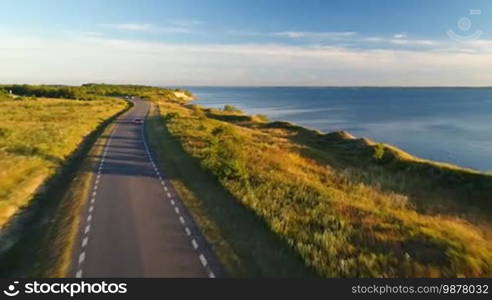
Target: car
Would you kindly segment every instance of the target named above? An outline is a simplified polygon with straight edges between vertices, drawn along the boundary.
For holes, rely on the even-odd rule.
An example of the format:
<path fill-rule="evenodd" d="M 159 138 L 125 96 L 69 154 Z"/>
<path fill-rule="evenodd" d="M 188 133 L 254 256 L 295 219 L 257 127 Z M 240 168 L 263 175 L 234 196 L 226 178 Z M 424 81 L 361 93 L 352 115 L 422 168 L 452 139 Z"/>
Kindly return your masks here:
<path fill-rule="evenodd" d="M 143 119 L 137 118 L 133 120 L 133 124 L 138 125 L 142 125 L 144 123 Z"/>

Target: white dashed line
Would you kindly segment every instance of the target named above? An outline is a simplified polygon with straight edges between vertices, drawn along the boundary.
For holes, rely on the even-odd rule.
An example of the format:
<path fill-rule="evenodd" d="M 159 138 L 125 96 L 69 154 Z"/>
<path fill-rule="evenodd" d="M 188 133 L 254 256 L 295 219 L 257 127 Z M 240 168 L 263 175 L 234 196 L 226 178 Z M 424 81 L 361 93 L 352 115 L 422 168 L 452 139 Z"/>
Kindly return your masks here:
<path fill-rule="evenodd" d="M 208 264 L 206 259 L 202 253 L 201 255 L 200 253 L 199 258 L 203 266 L 206 267 L 207 265 Z"/>
<path fill-rule="evenodd" d="M 194 248 L 195 249 L 199 248 L 198 247 L 198 245 L 195 239 L 191 239 L 193 240 L 191 241 Z"/>
<path fill-rule="evenodd" d="M 163 187 L 170 202 L 174 207 L 175 213 L 179 216 L 179 220 L 184 227 L 187 236 L 192 237 L 192 231 L 186 225 L 184 218 L 180 215 L 180 211 L 172 197 L 172 196 L 161 175 L 153 159 L 148 147 L 144 133 L 143 126 L 141 129 L 141 133 L 143 141 L 143 144 L 147 153 L 150 162 L 156 174 L 158 179 Z M 208 273 L 209 278 L 215 278 L 215 274 L 209 269 L 207 260 L 204 255 L 200 253 L 198 256 L 201 263 Z M 193 237 L 191 240 L 194 249 L 197 250 L 199 246 L 196 240 Z"/>
<path fill-rule="evenodd" d="M 83 253 L 82 251 L 80 255 L 79 256 L 78 263 L 79 265 L 83 263 L 85 259 L 86 253 L 85 255 L 85 250 Z"/>
<path fill-rule="evenodd" d="M 86 246 L 88 242 L 88 237 L 84 237 L 83 241 L 82 242 L 82 248 L 86 247 Z"/>
<path fill-rule="evenodd" d="M 93 187 L 93 191 L 90 202 L 91 204 L 88 209 L 89 213 L 87 219 L 86 225 L 84 231 L 84 237 L 82 241 L 81 248 L 83 249 L 87 246 L 88 242 L 88 233 L 90 232 L 91 226 L 92 217 L 92 213 L 94 209 L 94 205 L 96 198 L 97 192 L 99 185 L 101 176 L 101 172 L 103 168 L 107 153 L 108 153 L 109 147 L 111 143 L 115 129 L 113 129 L 103 151 L 103 155 L 98 167 L 97 172 L 97 176 Z M 82 250 L 79 256 L 78 260 L 78 264 L 81 265 L 85 261 L 86 257 L 86 252 Z M 80 268 L 75 275 L 76 278 L 81 278 L 83 270 Z"/>

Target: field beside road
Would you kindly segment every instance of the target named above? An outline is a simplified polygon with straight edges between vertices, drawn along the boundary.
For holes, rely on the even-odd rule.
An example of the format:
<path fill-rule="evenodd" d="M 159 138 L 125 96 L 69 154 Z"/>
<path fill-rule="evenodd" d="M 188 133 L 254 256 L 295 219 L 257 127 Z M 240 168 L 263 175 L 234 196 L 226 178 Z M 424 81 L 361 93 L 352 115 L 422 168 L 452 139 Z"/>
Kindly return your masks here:
<path fill-rule="evenodd" d="M 324 134 L 284 122 L 268 122 L 264 116 L 246 116 L 232 106 L 226 106 L 223 110 L 207 109 L 176 99 L 155 96 L 151 98 L 160 113 L 158 121 L 180 145 L 189 158 L 214 177 L 227 194 L 222 203 L 215 197 L 202 196 L 201 190 L 208 190 L 189 183 L 187 187 L 190 197 L 206 216 L 202 222 L 211 228 L 215 237 L 222 235 L 229 245 L 221 248 L 232 266 L 260 259 L 259 265 L 271 262 L 268 257 L 258 255 L 250 245 L 256 245 L 256 238 L 238 230 L 233 238 L 232 231 L 242 227 L 237 224 L 227 225 L 225 221 L 242 222 L 237 209 L 230 211 L 221 208 L 230 205 L 224 201 L 235 201 L 259 217 L 258 222 L 264 224 L 301 257 L 305 264 L 324 277 L 471 277 L 492 275 L 492 244 L 490 236 L 490 197 L 492 189 L 492 176 L 454 166 L 422 160 L 389 145 L 380 144 L 364 139 L 357 139 L 345 132 Z M 274 259 L 275 253 L 261 250 L 265 254 L 271 253 Z"/>
<path fill-rule="evenodd" d="M 62 167 L 67 159 L 79 146 L 86 136 L 92 132 L 107 119 L 124 109 L 128 105 L 125 101 L 116 99 L 104 99 L 85 101 L 62 99 L 23 97 L 13 99 L 4 95 L 0 100 L 0 228 L 4 226 L 19 209 L 27 205 L 35 193 L 43 189 L 43 184 Z"/>

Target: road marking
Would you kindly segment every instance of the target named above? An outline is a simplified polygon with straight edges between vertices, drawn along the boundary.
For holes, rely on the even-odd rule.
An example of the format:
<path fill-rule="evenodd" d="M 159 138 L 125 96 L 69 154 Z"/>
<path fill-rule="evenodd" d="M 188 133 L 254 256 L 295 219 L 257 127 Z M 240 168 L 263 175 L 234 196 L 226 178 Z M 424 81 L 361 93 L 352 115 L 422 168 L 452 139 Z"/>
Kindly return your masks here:
<path fill-rule="evenodd" d="M 153 159 L 146 141 L 146 138 L 144 134 L 144 129 L 145 128 L 141 127 L 141 133 L 143 144 L 148 155 L 150 161 L 159 180 L 163 186 L 167 196 L 173 206 L 175 206 L 175 211 L 179 216 L 179 219 L 185 229 L 186 234 L 191 237 L 192 233 L 191 230 L 185 224 L 184 218 L 180 214 L 180 209 L 174 205 L 176 204 L 172 197 L 172 196 L 167 187 Z M 199 255 L 199 259 L 201 263 L 208 273 L 209 278 L 215 278 L 215 274 L 209 269 L 207 260 L 204 255 L 200 253 Z M 191 242 L 195 250 L 197 250 L 199 246 L 196 240 L 192 238 Z"/>
<path fill-rule="evenodd" d="M 90 223 L 92 219 L 92 214 L 89 214 L 87 218 L 87 223 Z"/>
<path fill-rule="evenodd" d="M 94 197 L 98 194 L 97 193 L 95 190 L 92 194 L 92 197 Z"/>
<path fill-rule="evenodd" d="M 93 190 L 97 190 L 98 188 L 98 184 L 95 184 Z"/>
<path fill-rule="evenodd" d="M 85 255 L 85 251 L 83 251 L 79 256 L 78 263 L 79 265 L 83 263 L 85 259 L 86 253 Z"/>
<path fill-rule="evenodd" d="M 97 186 L 98 185 L 100 180 L 99 181 L 99 176 L 96 180 L 95 185 Z"/>
<path fill-rule="evenodd" d="M 88 242 L 88 237 L 84 237 L 83 241 L 82 242 L 82 248 L 86 247 L 86 246 Z"/>
<path fill-rule="evenodd" d="M 95 203 L 95 199 L 97 198 L 93 197 L 91 199 L 91 204 L 94 204 Z"/>
<path fill-rule="evenodd" d="M 89 208 L 89 212 L 92 212 L 94 208 L 94 207 L 92 204 Z"/>
<path fill-rule="evenodd" d="M 203 266 L 206 267 L 207 265 L 207 261 L 203 254 L 201 254 L 200 253 L 199 258 Z"/>
<path fill-rule="evenodd" d="M 195 250 L 196 249 L 198 248 L 198 245 L 195 239 L 191 239 L 193 240 L 191 241 Z"/>
<path fill-rule="evenodd" d="M 87 234 L 90 230 L 91 225 L 89 224 L 87 225 L 86 226 L 84 232 L 84 234 Z"/>
<path fill-rule="evenodd" d="M 82 271 L 83 270 L 79 269 L 76 274 L 76 278 L 82 278 Z"/>

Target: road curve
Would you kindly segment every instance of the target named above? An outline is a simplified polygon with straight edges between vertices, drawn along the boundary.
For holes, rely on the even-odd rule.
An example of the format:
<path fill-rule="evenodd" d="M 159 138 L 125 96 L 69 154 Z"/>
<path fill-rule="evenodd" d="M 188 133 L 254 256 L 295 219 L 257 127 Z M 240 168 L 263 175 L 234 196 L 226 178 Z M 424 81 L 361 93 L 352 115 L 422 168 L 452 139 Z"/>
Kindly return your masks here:
<path fill-rule="evenodd" d="M 209 249 L 175 193 L 169 181 L 156 166 L 147 145 L 142 125 L 136 125 L 131 122 L 136 118 L 145 119 L 150 106 L 148 102 L 143 100 L 134 100 L 134 106 L 129 112 L 118 119 L 104 151 L 98 159 L 99 163 L 95 172 L 94 180 L 87 204 L 82 213 L 82 220 L 76 245 L 74 251 L 71 272 L 74 277 L 215 277 L 214 269 Z"/>

